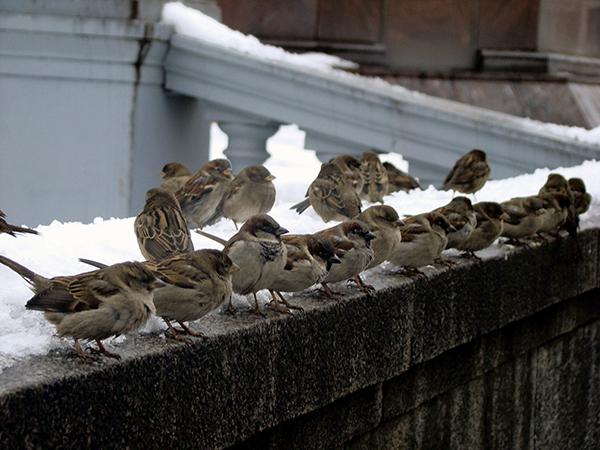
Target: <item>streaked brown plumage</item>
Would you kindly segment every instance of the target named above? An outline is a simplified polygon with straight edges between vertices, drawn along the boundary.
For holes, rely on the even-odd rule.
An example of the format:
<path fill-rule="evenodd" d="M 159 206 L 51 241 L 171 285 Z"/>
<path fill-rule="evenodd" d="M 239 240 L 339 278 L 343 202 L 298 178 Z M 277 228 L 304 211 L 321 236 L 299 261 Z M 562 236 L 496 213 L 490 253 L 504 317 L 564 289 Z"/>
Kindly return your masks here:
<path fill-rule="evenodd" d="M 584 181 L 580 178 L 569 178 L 568 183 L 569 187 L 573 195 L 574 199 L 575 208 L 578 215 L 584 214 L 589 209 L 592 199 L 590 194 L 586 191 L 586 187 Z"/>
<path fill-rule="evenodd" d="M 330 163 L 323 163 L 317 178 L 310 184 L 307 194 L 307 199 L 289 208 L 294 209 L 300 214 L 311 205 L 317 214 L 326 222 L 333 220 L 343 221 L 356 216 L 361 212 L 361 202 L 351 183 L 347 179 L 337 165 Z"/>
<path fill-rule="evenodd" d="M 400 243 L 395 247 L 389 261 L 396 265 L 407 269 L 412 272 L 416 273 L 418 268 L 432 264 L 439 258 L 447 243 L 447 233 L 455 231 L 454 228 L 442 214 L 433 211 L 431 212 L 414 216 L 404 219 L 405 225 L 401 227 L 402 239 Z"/>
<path fill-rule="evenodd" d="M 501 203 L 502 209 L 509 217 L 504 221 L 503 230 L 501 236 L 516 240 L 535 235 L 540 229 L 543 223 L 544 205 L 543 201 L 539 198 L 535 196 L 515 198 Z"/>
<path fill-rule="evenodd" d="M 215 223 L 221 216 L 231 220 L 236 224 L 245 222 L 252 216 L 260 214 L 266 214 L 271 210 L 275 202 L 276 192 L 275 187 L 272 181 L 275 177 L 262 165 L 245 167 L 233 180 L 228 186 L 224 195 L 214 215 L 207 222 L 207 224 Z"/>
<path fill-rule="evenodd" d="M 549 174 L 546 182 L 539 192 L 539 194 L 552 193 L 559 193 L 564 195 L 568 200 L 568 204 L 565 208 L 567 213 L 567 217 L 562 226 L 569 234 L 571 236 L 576 238 L 577 232 L 579 225 L 579 217 L 576 211 L 575 200 L 574 195 L 569 186 L 567 179 L 561 175 L 556 173 Z"/>
<path fill-rule="evenodd" d="M 364 152 L 363 154 L 361 162 L 361 171 L 364 182 L 361 198 L 365 199 L 371 202 L 378 202 L 383 203 L 383 198 L 386 194 L 388 190 L 388 177 L 387 172 L 376 153 L 372 151 Z"/>
<path fill-rule="evenodd" d="M 233 292 L 243 295 L 253 294 L 255 301 L 255 311 L 260 312 L 256 295 L 258 291 L 269 288 L 285 265 L 287 261 L 287 248 L 282 242 L 281 236 L 289 231 L 282 227 L 272 218 L 265 214 L 254 216 L 247 220 L 237 233 L 229 239 L 223 250 L 230 258 L 236 264 L 240 267 L 239 271 L 233 274 L 232 279 Z M 232 309 L 231 301 L 227 309 Z"/>
<path fill-rule="evenodd" d="M 361 162 L 355 157 L 350 155 L 344 154 L 331 159 L 329 162 L 335 164 L 339 168 L 346 178 L 352 185 L 357 194 L 361 195 L 364 184 L 364 181 L 361 170 Z"/>
<path fill-rule="evenodd" d="M 331 297 L 335 294 L 327 284 L 352 279 L 361 290 L 368 291 L 373 287 L 364 284 L 360 277 L 360 273 L 365 270 L 373 259 L 374 255 L 370 242 L 376 237 L 369 229 L 368 225 L 361 221 L 357 220 L 352 220 L 343 222 L 333 227 L 321 231 L 315 234 L 317 237 L 329 240 L 335 247 L 336 255 L 342 263 L 333 265 L 324 279 L 321 281 L 325 294 Z"/>
<path fill-rule="evenodd" d="M 456 248 L 464 241 L 469 238 L 471 232 L 475 229 L 477 222 L 471 201 L 467 197 L 459 196 L 454 198 L 445 206 L 435 209 L 435 211 L 445 216 L 448 221 L 457 231 L 447 233 L 447 243 L 446 248 Z"/>
<path fill-rule="evenodd" d="M 388 162 L 384 162 L 383 165 L 386 170 L 388 177 L 388 185 L 387 194 L 399 191 L 407 192 L 414 189 L 421 188 L 417 180 L 409 174 L 395 167 L 392 163 Z"/>
<path fill-rule="evenodd" d="M 16 238 L 16 233 L 20 233 L 39 234 L 38 232 L 32 229 L 23 227 L 16 226 L 8 223 L 5 219 L 6 215 L 1 209 L 0 212 L 0 233 L 6 233 Z"/>
<path fill-rule="evenodd" d="M 283 235 L 282 240 L 287 250 L 287 259 L 283 270 L 278 273 L 270 288 L 275 305 L 278 301 L 276 295 L 285 306 L 290 307 L 281 292 L 299 292 L 321 281 L 327 274 L 333 264 L 340 264 L 340 259 L 336 256 L 334 246 L 329 240 L 312 235 Z"/>
<path fill-rule="evenodd" d="M 156 315 L 163 318 L 167 324 L 169 332 L 175 337 L 182 332 L 172 326 L 171 321 L 175 321 L 180 324 L 184 333 L 196 336 L 203 336 L 202 333 L 192 331 L 184 323 L 198 320 L 224 303 L 231 300 L 232 290 L 231 275 L 239 269 L 224 252 L 210 249 L 205 249 L 177 255 L 158 261 L 149 261 L 144 264 L 163 281 L 168 284 L 154 292 L 154 303 L 156 307 Z"/>
<path fill-rule="evenodd" d="M 476 251 L 482 250 L 488 247 L 501 235 L 503 228 L 503 220 L 508 219 L 508 215 L 504 212 L 500 204 L 493 202 L 480 202 L 473 205 L 477 222 L 475 228 L 471 233 L 468 238 L 459 243 L 455 248 L 471 254 Z"/>
<path fill-rule="evenodd" d="M 225 159 L 215 159 L 202 166 L 185 184 L 176 194 L 176 197 L 179 202 L 185 218 L 189 225 L 195 224 L 196 226 L 201 228 L 205 226 L 209 220 L 213 217 L 233 177 L 230 162 Z"/>
<path fill-rule="evenodd" d="M 395 209 L 390 206 L 384 205 L 376 205 L 368 208 L 356 218 L 366 223 L 375 237 L 371 242 L 371 247 L 374 253 L 374 259 L 368 264 L 367 269 L 375 267 L 389 259 L 395 248 L 401 241 L 401 236 L 400 227 L 405 224 L 401 221 Z"/>
<path fill-rule="evenodd" d="M 445 190 L 452 190 L 466 194 L 474 193 L 480 190 L 488 179 L 490 175 L 491 171 L 487 161 L 487 157 L 485 152 L 475 148 L 457 160 L 454 166 L 446 178 L 443 185 Z"/>
<path fill-rule="evenodd" d="M 177 162 L 172 162 L 163 166 L 161 173 L 162 181 L 160 187 L 174 194 L 180 189 L 182 188 L 192 175 L 189 169 L 183 165 Z"/>
<path fill-rule="evenodd" d="M 144 208 L 136 218 L 134 224 L 134 228 L 140 250 L 144 257 L 149 260 L 160 260 L 178 253 L 193 251 L 193 245 L 188 227 L 178 203 L 173 194 L 161 188 L 153 188 L 146 193 L 146 203 Z"/>
<path fill-rule="evenodd" d="M 0 262 L 21 275 L 30 285 L 35 294 L 26 304 L 27 309 L 43 311 L 47 320 L 56 326 L 59 336 L 68 336 L 75 339 L 75 350 L 81 356 L 88 357 L 79 344 L 80 339 L 97 341 L 100 353 L 119 359 L 119 355 L 107 351 L 101 341 L 109 337 L 126 333 L 141 327 L 155 310 L 153 302 L 153 290 L 164 285 L 140 262 L 126 262 L 112 265 L 102 269 L 71 276 L 56 277 L 49 279 L 37 274 L 4 256 L 0 256 Z"/>

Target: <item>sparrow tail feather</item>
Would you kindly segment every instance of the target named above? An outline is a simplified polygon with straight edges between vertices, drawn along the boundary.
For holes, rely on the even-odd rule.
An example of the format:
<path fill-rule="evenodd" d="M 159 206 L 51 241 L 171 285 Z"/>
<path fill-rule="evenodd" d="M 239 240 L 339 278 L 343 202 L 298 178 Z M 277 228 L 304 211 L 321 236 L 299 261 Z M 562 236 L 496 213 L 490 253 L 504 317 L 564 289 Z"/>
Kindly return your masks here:
<path fill-rule="evenodd" d="M 214 235 L 201 230 L 195 230 L 195 232 L 203 236 L 223 245 L 224 247 L 227 243 L 227 240 L 226 240 Z"/>
<path fill-rule="evenodd" d="M 302 214 L 310 205 L 310 200 L 311 199 L 307 198 L 300 202 L 290 207 L 290 209 L 297 210 L 298 214 Z"/>
<path fill-rule="evenodd" d="M 4 256 L 0 255 L 0 263 L 6 266 L 18 274 L 22 277 L 31 285 L 37 288 L 43 287 L 47 285 L 49 280 L 42 276 L 37 274 L 29 269 L 14 261 Z"/>
<path fill-rule="evenodd" d="M 21 233 L 28 233 L 37 235 L 40 233 L 35 230 L 29 228 L 21 227 L 13 225 L 9 225 L 9 226 L 12 231 L 12 232 Z"/>
<path fill-rule="evenodd" d="M 87 264 L 96 268 L 101 269 L 108 267 L 108 265 L 89 259 L 83 258 L 79 258 L 79 261 L 85 264 Z"/>

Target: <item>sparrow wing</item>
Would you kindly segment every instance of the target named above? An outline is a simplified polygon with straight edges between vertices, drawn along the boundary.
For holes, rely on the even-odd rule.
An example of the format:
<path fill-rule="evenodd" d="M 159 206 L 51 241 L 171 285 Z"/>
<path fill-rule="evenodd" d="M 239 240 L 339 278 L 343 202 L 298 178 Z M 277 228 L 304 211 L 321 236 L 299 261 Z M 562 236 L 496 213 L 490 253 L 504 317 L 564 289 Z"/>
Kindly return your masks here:
<path fill-rule="evenodd" d="M 187 224 L 179 209 L 171 207 L 155 209 L 146 214 L 143 214 L 137 217 L 134 224 L 136 233 L 141 246 L 143 246 L 150 255 L 157 259 L 162 259 L 177 253 L 193 251 L 193 245 Z"/>
<path fill-rule="evenodd" d="M 210 278 L 203 268 L 195 265 L 188 255 L 179 255 L 153 263 L 147 263 L 147 265 L 159 278 L 167 283 L 184 288 L 196 288 L 206 283 Z"/>

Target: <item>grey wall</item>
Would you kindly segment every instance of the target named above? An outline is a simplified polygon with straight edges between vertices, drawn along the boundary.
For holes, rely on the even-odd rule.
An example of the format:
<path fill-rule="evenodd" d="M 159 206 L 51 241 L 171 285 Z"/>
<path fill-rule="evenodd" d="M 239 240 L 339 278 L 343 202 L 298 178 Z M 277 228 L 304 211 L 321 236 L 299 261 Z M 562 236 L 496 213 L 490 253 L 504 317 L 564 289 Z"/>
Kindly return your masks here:
<path fill-rule="evenodd" d="M 208 157 L 208 128 L 199 102 L 190 98 L 170 96 L 164 88 L 162 64 L 171 32 L 171 28 L 125 17 L 127 1 L 104 2 L 101 9 L 96 2 L 82 0 L 70 2 L 8 2 L 0 4 L 0 209 L 4 210 L 13 222 L 34 225 L 48 223 L 54 219 L 88 221 L 97 216 L 128 216 L 137 212 L 143 202 L 144 191 L 159 182 L 159 170 L 167 161 L 180 160 L 195 168 Z M 137 12 L 160 12 L 160 1 L 146 1 Z M 90 13 L 89 17 L 78 17 L 82 13 Z M 45 14 L 30 14 L 36 10 Z"/>

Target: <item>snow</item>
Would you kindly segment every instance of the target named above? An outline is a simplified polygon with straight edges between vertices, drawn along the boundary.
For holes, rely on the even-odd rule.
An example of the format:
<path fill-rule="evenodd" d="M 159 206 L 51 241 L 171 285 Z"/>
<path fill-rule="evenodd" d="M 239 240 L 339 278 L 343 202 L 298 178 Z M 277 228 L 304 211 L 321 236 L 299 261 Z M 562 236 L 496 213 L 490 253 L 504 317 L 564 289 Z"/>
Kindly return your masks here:
<path fill-rule="evenodd" d="M 41 236 L 25 235 L 14 238 L 4 234 L 0 235 L 0 254 L 10 257 L 44 276 L 74 274 L 89 270 L 88 266 L 77 261 L 79 257 L 91 258 L 108 264 L 126 260 L 142 260 L 133 230 L 133 218 L 115 219 L 96 218 L 91 224 L 54 222 L 36 227 Z M 311 233 L 335 223 L 325 225 L 311 208 L 300 216 L 288 208 L 294 203 L 302 199 L 310 182 L 318 173 L 320 164 L 313 151 L 304 150 L 304 133 L 294 126 L 285 126 L 268 141 L 267 149 L 271 156 L 265 164 L 276 177 L 277 197 L 275 206 L 271 213 L 275 219 L 294 233 Z M 0 370 L 8 366 L 17 358 L 34 354 L 46 354 L 49 349 L 71 345 L 69 341 L 55 337 L 54 327 L 47 323 L 40 312 L 25 310 L 24 304 L 32 295 L 27 285 L 19 276 L 4 266 L 0 266 Z M 512 197 L 535 194 L 546 179 L 549 169 L 539 169 L 532 173 L 508 179 L 490 181 L 477 195 L 477 200 L 501 201 Z M 423 190 L 394 193 L 386 198 L 386 203 L 396 208 L 400 214 L 415 214 L 430 210 L 446 203 L 451 199 L 452 193 L 437 190 L 431 186 Z M 600 176 L 600 162 L 588 161 L 577 167 L 554 169 L 567 177 L 579 176 L 583 179 L 594 198 L 591 210 L 582 219 L 583 228 L 600 222 Z M 227 144 L 226 136 L 213 124 L 212 134 L 211 157 L 220 157 Z M 234 225 L 227 220 L 206 229 L 211 233 L 226 238 L 235 233 Z M 219 244 L 192 232 L 195 248 L 220 248 Z M 153 318 L 141 332 L 154 333 L 165 327 L 159 319 Z M 406 164 L 398 154 L 388 154 L 381 157 L 406 168 Z M 247 302 L 238 297 L 235 302 L 238 306 Z"/>
<path fill-rule="evenodd" d="M 426 99 L 431 107 L 440 108 L 469 116 L 476 115 L 489 118 L 497 122 L 502 122 L 535 133 L 571 139 L 582 143 L 600 145 L 600 127 L 590 130 L 582 128 L 543 123 L 527 118 L 518 117 L 431 96 L 407 89 L 398 85 L 393 85 L 380 78 L 363 76 L 341 70 L 355 68 L 356 64 L 335 56 L 319 53 L 294 54 L 278 47 L 261 43 L 255 36 L 245 34 L 232 29 L 199 11 L 178 2 L 171 2 L 164 5 L 162 13 L 162 21 L 173 27 L 176 33 L 222 48 L 273 64 L 282 64 L 310 75 L 318 74 L 323 77 L 330 78 L 349 84 L 354 88 L 360 88 L 407 101 L 418 101 L 418 99 Z"/>

